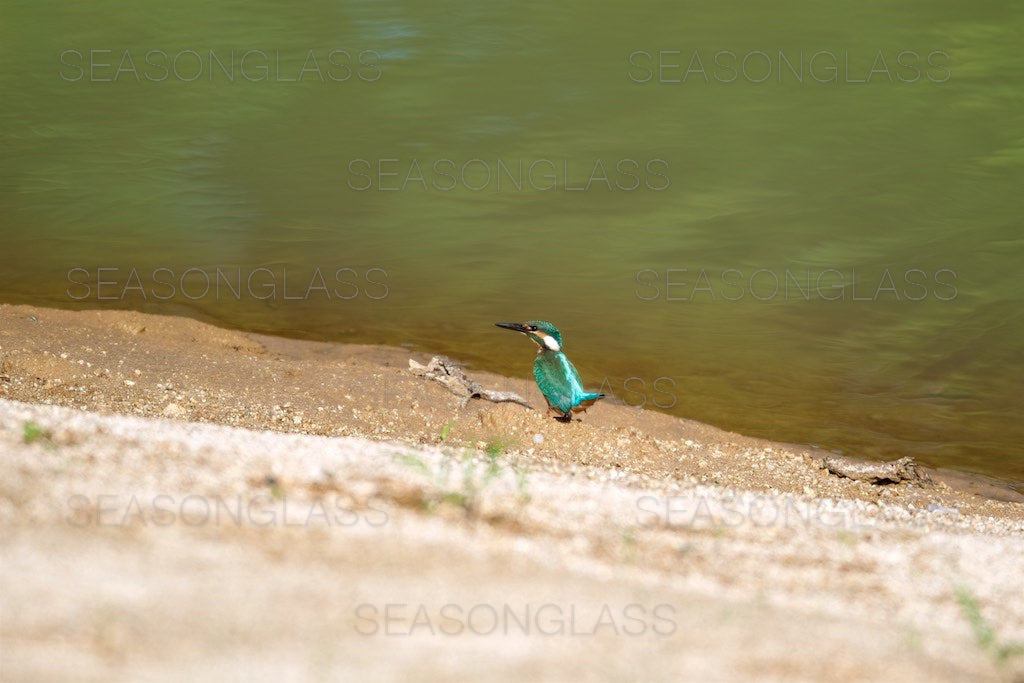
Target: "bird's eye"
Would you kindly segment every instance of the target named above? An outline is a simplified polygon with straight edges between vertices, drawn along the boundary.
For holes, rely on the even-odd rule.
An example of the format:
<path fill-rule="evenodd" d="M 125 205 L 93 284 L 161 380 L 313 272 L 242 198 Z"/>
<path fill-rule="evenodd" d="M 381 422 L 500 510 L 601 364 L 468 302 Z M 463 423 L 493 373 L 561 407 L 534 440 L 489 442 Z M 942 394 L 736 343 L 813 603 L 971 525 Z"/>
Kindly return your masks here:
<path fill-rule="evenodd" d="M 528 330 L 533 331 L 537 331 L 537 326 L 530 326 L 529 325 Z"/>

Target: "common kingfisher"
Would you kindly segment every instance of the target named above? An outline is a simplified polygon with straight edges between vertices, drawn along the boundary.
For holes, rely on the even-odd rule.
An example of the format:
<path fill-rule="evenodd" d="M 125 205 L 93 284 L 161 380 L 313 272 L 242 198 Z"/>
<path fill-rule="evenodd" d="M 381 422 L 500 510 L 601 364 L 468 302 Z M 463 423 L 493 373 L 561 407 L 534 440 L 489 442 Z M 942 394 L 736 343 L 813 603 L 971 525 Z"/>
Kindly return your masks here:
<path fill-rule="evenodd" d="M 524 323 L 514 323 L 500 322 L 496 326 L 523 333 L 536 343 L 539 347 L 534 363 L 534 377 L 550 409 L 556 413 L 555 419 L 562 422 L 571 422 L 573 412 L 584 411 L 598 400 L 605 397 L 600 393 L 589 393 L 584 390 L 578 372 L 562 351 L 562 340 L 560 332 L 552 323 L 544 321 L 529 321 Z"/>

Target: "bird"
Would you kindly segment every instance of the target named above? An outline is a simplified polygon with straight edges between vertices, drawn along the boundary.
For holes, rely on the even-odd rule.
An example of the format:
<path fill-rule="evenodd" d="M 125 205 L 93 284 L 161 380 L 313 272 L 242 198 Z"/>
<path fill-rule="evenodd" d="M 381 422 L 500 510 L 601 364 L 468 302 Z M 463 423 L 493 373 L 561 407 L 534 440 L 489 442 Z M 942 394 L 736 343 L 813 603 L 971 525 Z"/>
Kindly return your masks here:
<path fill-rule="evenodd" d="M 585 392 L 577 370 L 562 351 L 563 344 L 561 334 L 555 325 L 546 321 L 528 321 L 523 323 L 504 322 L 494 323 L 499 327 L 523 333 L 537 344 L 539 348 L 534 363 L 534 377 L 551 411 L 555 412 L 555 419 L 561 422 L 571 422 L 573 413 L 584 411 L 606 395 L 600 393 Z"/>

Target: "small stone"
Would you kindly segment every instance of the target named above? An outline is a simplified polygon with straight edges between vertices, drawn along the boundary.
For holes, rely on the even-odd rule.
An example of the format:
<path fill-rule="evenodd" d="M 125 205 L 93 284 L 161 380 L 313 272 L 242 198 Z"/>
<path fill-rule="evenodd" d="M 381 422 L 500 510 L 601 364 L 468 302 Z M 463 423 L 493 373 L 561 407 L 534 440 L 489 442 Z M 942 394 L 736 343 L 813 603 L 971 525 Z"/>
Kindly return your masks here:
<path fill-rule="evenodd" d="M 927 508 L 929 512 L 935 512 L 943 514 L 958 515 L 960 514 L 959 510 L 955 508 L 946 507 L 938 503 L 932 502 Z"/>
<path fill-rule="evenodd" d="M 162 412 L 163 415 L 171 418 L 180 417 L 184 412 L 182 408 L 177 404 L 172 402 L 165 406 Z"/>

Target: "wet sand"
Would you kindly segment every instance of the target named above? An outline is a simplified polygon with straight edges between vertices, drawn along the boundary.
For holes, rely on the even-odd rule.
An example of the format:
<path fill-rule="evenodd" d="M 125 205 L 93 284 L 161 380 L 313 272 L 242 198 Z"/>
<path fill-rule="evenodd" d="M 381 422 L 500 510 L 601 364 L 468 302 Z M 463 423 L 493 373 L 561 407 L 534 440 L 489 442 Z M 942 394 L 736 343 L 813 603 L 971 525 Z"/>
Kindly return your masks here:
<path fill-rule="evenodd" d="M 703 424 L 602 401 L 568 426 L 520 405 L 463 399 L 408 371 L 409 358 L 425 364 L 430 357 L 400 349 L 297 341 L 220 329 L 194 320 L 117 311 L 81 312 L 0 305 L 0 512 L 2 516 L 3 673 L 5 679 L 272 678 L 451 679 L 489 675 L 498 679 L 664 680 L 1014 680 L 1024 676 L 1024 659 L 1011 646 L 1024 640 L 1024 497 L 996 482 L 930 471 L 932 482 L 877 485 L 838 477 L 822 467 L 822 451 L 731 434 Z M 490 388 L 519 391 L 537 408 L 544 404 L 531 382 L 470 371 L 471 378 Z"/>

